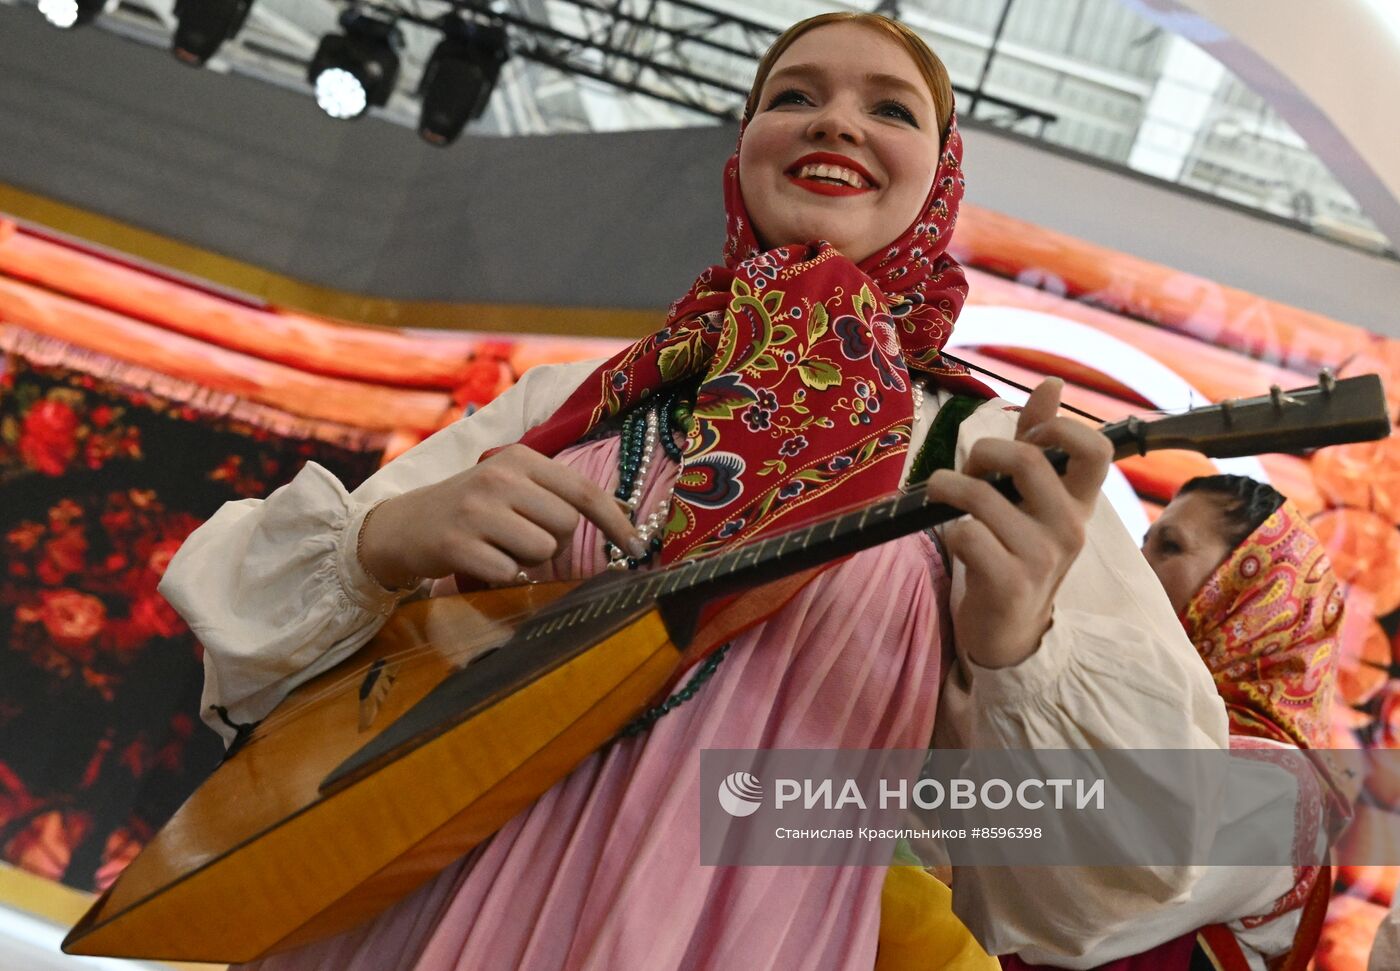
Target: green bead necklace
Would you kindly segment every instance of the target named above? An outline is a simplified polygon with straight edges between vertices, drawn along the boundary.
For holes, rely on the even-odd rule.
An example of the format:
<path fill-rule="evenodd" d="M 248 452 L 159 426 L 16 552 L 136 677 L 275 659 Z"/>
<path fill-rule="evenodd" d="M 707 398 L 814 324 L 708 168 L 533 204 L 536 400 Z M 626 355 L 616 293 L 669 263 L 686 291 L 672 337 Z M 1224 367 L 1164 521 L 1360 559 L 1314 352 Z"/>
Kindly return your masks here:
<path fill-rule="evenodd" d="M 683 465 L 683 454 L 675 439 L 677 434 L 684 435 L 689 426 L 690 410 L 682 394 L 676 389 L 666 389 L 650 404 L 635 408 L 625 416 L 620 434 L 619 461 L 619 484 L 614 496 L 625 506 L 647 548 L 643 557 L 633 557 L 608 540 L 604 540 L 604 552 L 608 559 L 607 569 L 635 569 L 651 560 L 662 547 L 662 536 L 670 509 L 669 497 L 641 522 L 636 522 L 637 513 L 658 442 L 667 455 L 679 465 Z M 663 425 L 667 433 L 661 434 Z"/>
<path fill-rule="evenodd" d="M 652 560 L 662 547 L 664 529 L 670 509 L 670 499 L 666 499 L 639 524 L 635 520 L 658 442 L 666 455 L 683 468 L 683 453 L 676 441 L 677 434 L 684 438 L 690 424 L 690 408 L 687 395 L 676 389 L 667 389 L 648 405 L 635 408 L 625 416 L 620 433 L 619 484 L 614 496 L 625 505 L 647 547 L 646 555 L 632 558 L 610 541 L 603 542 L 609 569 L 635 569 Z M 659 704 L 646 710 L 621 731 L 620 737 L 633 737 L 649 729 L 658 719 L 691 699 L 716 670 L 731 646 L 727 643 L 708 656 L 683 687 Z"/>

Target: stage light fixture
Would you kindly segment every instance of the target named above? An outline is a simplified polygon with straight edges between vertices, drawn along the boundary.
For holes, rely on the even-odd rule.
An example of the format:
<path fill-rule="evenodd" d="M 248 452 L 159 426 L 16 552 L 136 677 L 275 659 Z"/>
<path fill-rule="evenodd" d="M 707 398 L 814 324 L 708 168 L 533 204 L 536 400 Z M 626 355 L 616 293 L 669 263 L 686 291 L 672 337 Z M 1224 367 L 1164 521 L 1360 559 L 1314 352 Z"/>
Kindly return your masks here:
<path fill-rule="evenodd" d="M 504 27 L 455 19 L 443 24 L 444 38 L 436 47 L 425 69 L 420 87 L 421 103 L 419 134 L 423 139 L 435 145 L 446 146 L 455 140 L 469 121 L 480 117 L 485 111 L 502 66 L 509 56 L 507 36 Z"/>
<path fill-rule="evenodd" d="M 252 6 L 253 0 L 177 0 L 173 9 L 177 23 L 171 50 L 177 59 L 192 66 L 202 66 L 213 56 L 224 42 L 233 38 L 242 27 Z"/>
<path fill-rule="evenodd" d="M 386 104 L 394 88 L 399 69 L 399 60 L 395 48 L 401 41 L 393 23 L 353 11 L 348 11 L 339 18 L 344 34 L 331 34 L 323 38 L 308 69 L 308 78 L 314 88 L 317 102 L 329 116 L 340 119 L 359 118 L 370 107 Z"/>
<path fill-rule="evenodd" d="M 108 0 L 38 0 L 38 10 L 51 25 L 64 29 L 71 29 L 91 22 L 106 6 Z"/>

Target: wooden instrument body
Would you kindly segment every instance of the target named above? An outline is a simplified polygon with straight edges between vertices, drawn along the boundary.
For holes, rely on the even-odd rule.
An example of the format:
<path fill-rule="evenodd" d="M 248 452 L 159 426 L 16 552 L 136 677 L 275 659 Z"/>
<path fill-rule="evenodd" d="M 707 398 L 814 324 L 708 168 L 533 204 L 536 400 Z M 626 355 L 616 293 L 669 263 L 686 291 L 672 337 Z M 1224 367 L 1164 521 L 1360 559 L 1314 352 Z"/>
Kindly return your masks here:
<path fill-rule="evenodd" d="M 400 609 L 373 640 L 348 660 L 294 691 L 263 724 L 278 719 L 277 731 L 258 731 L 195 792 L 68 936 L 63 948 L 70 953 L 219 962 L 246 961 L 347 930 L 381 911 L 477 845 L 628 724 L 671 678 L 681 659 L 654 604 L 641 606 L 582 651 L 561 631 L 546 645 L 553 660 L 519 665 L 534 670 L 522 685 L 502 683 L 489 704 L 413 750 L 336 789 L 321 791 L 328 774 L 465 664 L 459 645 L 470 644 L 478 657 L 498 646 L 501 658 L 522 646 L 512 641 L 516 619 L 569 592 L 574 584 L 542 584 L 417 602 Z M 376 682 L 362 699 L 365 671 L 379 661 Z"/>

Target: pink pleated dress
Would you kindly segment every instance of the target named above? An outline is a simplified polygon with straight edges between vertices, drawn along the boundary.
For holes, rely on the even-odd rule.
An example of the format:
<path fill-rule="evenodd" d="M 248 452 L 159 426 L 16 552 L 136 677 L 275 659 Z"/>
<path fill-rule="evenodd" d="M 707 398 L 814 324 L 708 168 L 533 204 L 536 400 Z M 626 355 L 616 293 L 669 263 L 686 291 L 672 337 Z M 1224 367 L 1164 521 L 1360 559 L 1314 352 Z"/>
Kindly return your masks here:
<path fill-rule="evenodd" d="M 700 750 L 706 748 L 923 748 L 932 734 L 942 670 L 947 665 L 946 570 L 931 538 L 920 532 L 856 555 L 822 574 L 771 619 L 738 637 L 713 676 L 691 700 L 663 716 L 649 730 L 596 752 L 479 848 L 379 917 L 352 932 L 246 966 L 261 971 L 762 971 L 868 971 L 875 962 L 884 867 L 707 867 L 700 865 Z M 584 520 L 570 549 L 532 573 L 537 580 L 586 576 L 605 568 L 602 534 Z M 616 488 L 620 439 L 611 435 L 561 452 L 559 460 L 609 488 Z M 642 499 L 643 516 L 668 497 L 678 468 L 658 452 Z"/>

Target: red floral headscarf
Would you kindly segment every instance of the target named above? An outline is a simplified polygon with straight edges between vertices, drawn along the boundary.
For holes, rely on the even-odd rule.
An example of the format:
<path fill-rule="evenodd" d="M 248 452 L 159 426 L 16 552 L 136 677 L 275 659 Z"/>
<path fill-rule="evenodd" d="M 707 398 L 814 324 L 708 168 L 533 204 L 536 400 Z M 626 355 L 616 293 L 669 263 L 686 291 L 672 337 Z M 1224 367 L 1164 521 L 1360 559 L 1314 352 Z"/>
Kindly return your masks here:
<path fill-rule="evenodd" d="M 923 208 L 903 234 L 857 266 L 822 240 L 761 251 L 742 199 L 737 148 L 724 173 L 728 235 L 722 264 L 706 269 L 670 311 L 664 326 L 599 366 L 548 421 L 527 433 L 521 442 L 550 456 L 573 444 L 601 423 L 675 383 L 698 376 L 700 383 L 663 547 L 664 561 L 708 553 L 724 545 L 867 503 L 897 490 L 911 433 L 913 411 L 910 369 L 923 371 L 944 387 L 989 397 L 986 388 L 940 356 L 967 294 L 966 278 L 959 264 L 946 252 L 962 198 L 961 141 L 954 118 L 949 125 L 934 180 Z"/>
<path fill-rule="evenodd" d="M 1182 612 L 1183 625 L 1212 674 L 1229 715 L 1232 734 L 1258 736 L 1308 747 L 1326 748 L 1335 677 L 1343 595 L 1318 538 L 1291 500 L 1285 503 L 1248 536 L 1216 570 Z"/>

